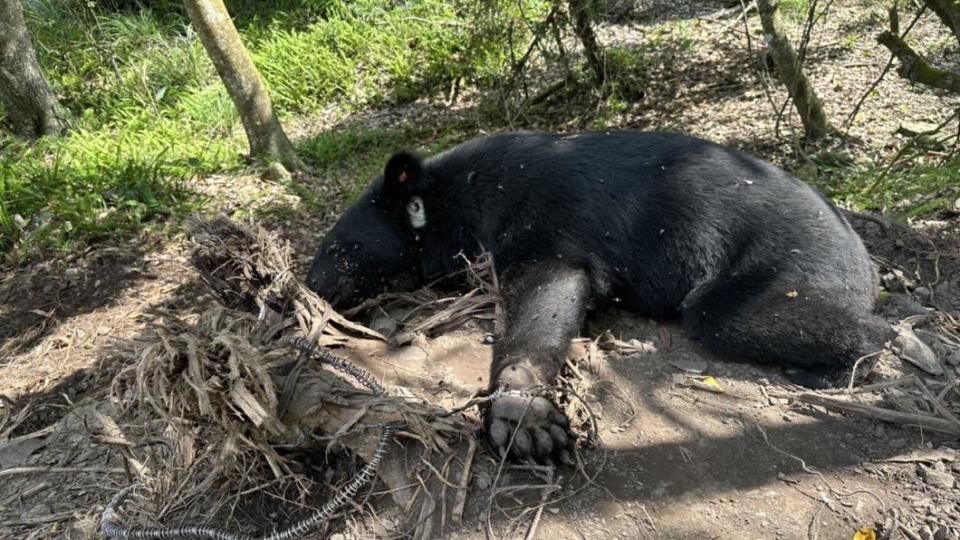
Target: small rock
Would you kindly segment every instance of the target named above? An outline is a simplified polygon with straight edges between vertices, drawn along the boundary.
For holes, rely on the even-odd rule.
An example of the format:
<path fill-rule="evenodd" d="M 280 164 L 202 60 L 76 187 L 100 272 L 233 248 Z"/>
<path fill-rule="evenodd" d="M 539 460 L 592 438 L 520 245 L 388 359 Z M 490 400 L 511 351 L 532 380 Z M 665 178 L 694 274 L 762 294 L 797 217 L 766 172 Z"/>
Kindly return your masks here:
<path fill-rule="evenodd" d="M 914 137 L 918 135 L 936 130 L 938 125 L 926 122 L 904 122 L 897 128 L 896 133 L 908 137 Z"/>
<path fill-rule="evenodd" d="M 909 325 L 900 324 L 896 327 L 898 334 L 894 340 L 891 347 L 894 353 L 900 358 L 933 375 L 939 375 L 943 374 L 944 370 L 938 359 L 936 354 L 927 344 L 920 340 Z"/>
<path fill-rule="evenodd" d="M 955 477 L 950 473 L 929 468 L 921 468 L 921 475 L 926 483 L 938 487 L 945 489 L 952 489 L 955 484 Z"/>
<path fill-rule="evenodd" d="M 957 537 L 950 530 L 946 525 L 941 525 L 934 534 L 934 540 L 950 540 Z"/>
<path fill-rule="evenodd" d="M 268 181 L 277 182 L 289 179 L 291 176 L 290 172 L 279 162 L 273 162 L 262 172 L 261 178 Z"/>
<path fill-rule="evenodd" d="M 902 282 L 893 272 L 888 272 L 881 275 L 881 281 L 883 288 L 890 292 L 896 293 L 897 292 L 902 292 L 905 290 Z"/>
<path fill-rule="evenodd" d="M 370 328 L 387 337 L 389 337 L 395 333 L 398 328 L 398 324 L 392 317 L 386 316 L 380 316 L 373 320 L 370 326 Z"/>
<path fill-rule="evenodd" d="M 916 298 L 922 302 L 929 302 L 931 298 L 932 293 L 930 289 L 924 286 L 919 286 L 913 290 L 913 294 Z"/>
<path fill-rule="evenodd" d="M 696 358 L 683 358 L 679 359 L 676 359 L 669 362 L 672 366 L 683 371 L 696 374 L 703 374 L 707 369 L 707 362 Z"/>

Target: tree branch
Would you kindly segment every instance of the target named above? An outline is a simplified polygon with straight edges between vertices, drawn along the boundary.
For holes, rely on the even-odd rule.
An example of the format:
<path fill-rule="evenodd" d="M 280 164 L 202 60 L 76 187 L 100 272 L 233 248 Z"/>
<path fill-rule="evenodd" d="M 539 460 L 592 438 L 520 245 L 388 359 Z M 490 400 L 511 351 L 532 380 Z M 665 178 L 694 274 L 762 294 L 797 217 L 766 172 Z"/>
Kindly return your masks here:
<path fill-rule="evenodd" d="M 916 52 L 902 39 L 890 31 L 885 31 L 877 37 L 877 41 L 886 47 L 901 62 L 897 72 L 903 77 L 911 81 L 931 87 L 950 91 L 956 93 L 960 93 L 960 75 L 931 66 L 925 59 Z"/>

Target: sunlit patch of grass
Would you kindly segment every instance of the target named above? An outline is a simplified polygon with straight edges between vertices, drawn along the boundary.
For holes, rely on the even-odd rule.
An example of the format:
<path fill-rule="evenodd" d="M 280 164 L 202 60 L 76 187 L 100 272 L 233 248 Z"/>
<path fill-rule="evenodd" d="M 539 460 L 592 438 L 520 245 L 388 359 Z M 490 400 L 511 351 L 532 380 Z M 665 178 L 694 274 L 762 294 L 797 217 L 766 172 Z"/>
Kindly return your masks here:
<path fill-rule="evenodd" d="M 196 175 L 237 163 L 238 148 L 229 139 L 211 140 L 204 146 L 197 145 L 191 132 L 184 133 L 178 123 L 167 121 L 147 131 L 95 132 L 77 129 L 64 139 L 43 141 L 31 146 L 12 142 L 0 156 L 0 251 L 18 247 L 18 258 L 26 257 L 42 249 L 69 250 L 90 241 L 127 232 L 158 217 L 181 213 L 202 202 L 188 189 L 186 181 Z"/>
<path fill-rule="evenodd" d="M 779 9 L 783 15 L 785 17 L 792 20 L 799 20 L 805 18 L 809 9 L 809 0 L 780 0 L 778 4 Z"/>
<path fill-rule="evenodd" d="M 325 133 L 300 143 L 298 150 L 305 161 L 320 172 L 323 185 L 332 188 L 333 192 L 326 195 L 352 202 L 375 177 L 381 173 L 388 159 L 393 153 L 403 150 L 414 151 L 426 156 L 442 151 L 469 137 L 470 133 L 453 124 L 448 126 L 399 129 L 376 128 L 364 130 L 350 129 Z M 291 180 L 290 187 L 300 196 L 304 203 L 319 211 L 329 203 L 323 196 Z"/>
<path fill-rule="evenodd" d="M 923 165 L 886 171 L 882 168 L 859 168 L 830 175 L 831 179 L 820 186 L 835 200 L 858 208 L 893 213 L 906 218 L 932 216 L 945 209 L 952 208 L 960 194 L 960 185 L 957 181 L 960 176 L 960 157 L 942 165 Z"/>
<path fill-rule="evenodd" d="M 147 3 L 122 0 L 35 0 L 24 4 L 39 60 L 64 109 L 71 129 L 66 136 L 29 145 L 0 139 L 0 251 L 15 249 L 18 257 L 46 249 L 70 249 L 110 234 L 124 233 L 159 216 L 174 214 L 199 203 L 183 182 L 206 174 L 242 166 L 239 157 L 246 147 L 233 106 L 178 1 L 160 0 Z M 438 0 L 384 3 L 378 0 L 280 0 L 268 3 L 251 0 L 227 1 L 241 36 L 269 86 L 276 109 L 284 119 L 334 106 L 348 112 L 391 100 L 402 102 L 448 90 L 453 81 L 464 78 L 489 83 L 510 59 L 507 19 L 544 16 L 547 3 L 542 0 L 449 3 Z M 306 161 L 347 178 L 368 178 L 375 174 L 372 165 L 388 150 L 415 139 L 407 132 L 374 131 L 367 133 L 338 134 L 300 144 Z M 521 46 L 526 26 L 517 23 L 511 30 L 515 48 Z"/>

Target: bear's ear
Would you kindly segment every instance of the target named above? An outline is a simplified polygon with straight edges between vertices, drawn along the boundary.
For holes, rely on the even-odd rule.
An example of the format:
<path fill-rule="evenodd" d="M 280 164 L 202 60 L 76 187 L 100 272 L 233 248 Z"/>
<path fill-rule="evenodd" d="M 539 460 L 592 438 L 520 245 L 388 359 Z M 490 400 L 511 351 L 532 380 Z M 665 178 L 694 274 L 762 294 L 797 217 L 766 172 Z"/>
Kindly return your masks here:
<path fill-rule="evenodd" d="M 399 152 L 390 158 L 385 168 L 383 188 L 386 196 L 398 197 L 417 192 L 425 187 L 429 179 L 420 157 L 408 152 Z"/>

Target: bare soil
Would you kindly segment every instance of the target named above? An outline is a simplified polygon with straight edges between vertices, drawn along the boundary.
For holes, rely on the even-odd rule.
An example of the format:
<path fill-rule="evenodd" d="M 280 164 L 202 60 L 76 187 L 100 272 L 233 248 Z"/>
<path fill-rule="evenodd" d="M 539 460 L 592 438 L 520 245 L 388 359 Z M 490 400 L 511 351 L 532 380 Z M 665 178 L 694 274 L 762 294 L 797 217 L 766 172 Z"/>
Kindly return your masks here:
<path fill-rule="evenodd" d="M 609 352 L 578 365 L 594 386 L 585 398 L 599 419 L 600 447 L 581 449 L 584 477 L 572 469 L 557 470 L 559 490 L 547 496 L 534 533 L 536 538 L 596 538 L 849 539 L 860 526 L 886 527 L 890 538 L 907 538 L 906 533 L 889 529 L 894 519 L 916 538 L 960 539 L 960 442 L 954 437 L 833 412 L 795 400 L 802 390 L 788 384 L 777 369 L 737 363 L 705 353 L 671 322 L 655 322 L 615 312 L 594 314 L 584 335 L 594 339 L 608 330 L 622 341 L 635 340 L 646 353 Z M 97 516 L 109 496 L 128 483 L 122 456 L 131 449 L 111 442 L 96 418 L 115 368 L 110 355 L 113 340 L 137 338 L 152 318 L 151 308 L 196 311 L 209 302 L 186 263 L 181 241 L 136 240 L 100 245 L 67 257 L 7 270 L 0 278 L 0 538 L 97 538 Z M 799 161 L 789 135 L 778 137 L 773 130 L 775 115 L 763 87 L 751 72 L 742 23 L 734 17 L 710 18 L 725 5 L 706 2 L 650 2 L 621 14 L 601 30 L 604 43 L 643 48 L 659 59 L 643 99 L 613 123 L 626 127 L 672 127 L 745 148 L 784 164 Z M 960 218 L 947 213 L 938 219 L 891 225 L 885 235 L 873 222 L 855 220 L 883 276 L 888 294 L 880 309 L 892 321 L 925 312 L 960 316 Z M 394 392 L 407 391 L 451 408 L 484 386 L 489 362 L 488 326 L 474 324 L 364 361 Z M 826 24 L 839 30 L 821 35 L 850 35 L 840 43 L 814 39 L 815 78 L 833 117 L 841 119 L 886 62 L 886 54 L 871 42 L 884 6 L 838 3 Z M 524 537 L 534 520 L 545 482 L 528 470 L 504 469 L 484 447 L 478 460 L 459 538 Z M 893 134 L 902 121 L 932 119 L 954 101 L 913 88 L 890 73 L 851 128 L 856 159 L 874 160 L 890 154 L 902 140 Z M 298 246 L 304 264 L 336 209 L 321 216 L 305 211 L 295 194 L 252 176 L 220 176 L 205 185 L 218 208 L 232 215 L 249 213 L 251 205 L 274 205 L 282 217 L 270 221 Z M 467 94 L 457 104 L 423 103 L 348 120 L 349 125 L 439 123 L 473 115 Z M 375 496 L 376 515 L 356 514 L 339 520 L 324 532 L 346 539 L 388 534 L 404 511 Z M 566 129 L 585 128 L 581 109 L 556 103 L 540 116 L 528 118 L 532 126 Z M 266 528 L 285 522 L 294 501 L 274 501 L 271 512 L 251 512 L 246 518 Z M 697 47 L 677 50 L 674 39 L 656 41 L 686 31 Z M 881 365 L 883 377 L 915 372 L 909 365 Z M 947 371 L 956 378 L 958 355 L 940 351 Z M 332 126 L 318 121 L 303 129 L 303 136 Z M 955 409 L 960 396 L 955 389 L 943 397 Z M 303 181 L 320 189 L 326 178 L 310 176 Z M 932 26 L 920 24 L 917 38 L 933 35 Z M 680 16 L 689 26 L 665 25 Z M 503 487 L 533 485 L 519 491 Z"/>

